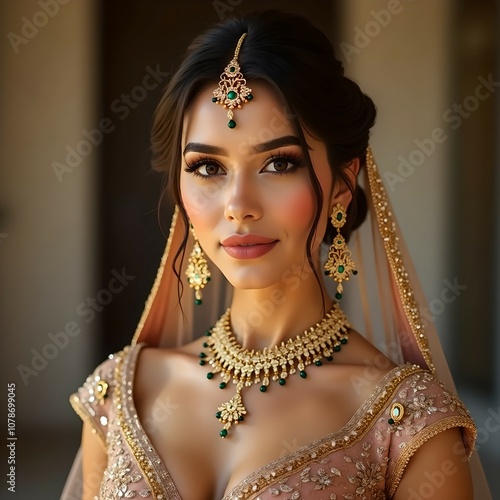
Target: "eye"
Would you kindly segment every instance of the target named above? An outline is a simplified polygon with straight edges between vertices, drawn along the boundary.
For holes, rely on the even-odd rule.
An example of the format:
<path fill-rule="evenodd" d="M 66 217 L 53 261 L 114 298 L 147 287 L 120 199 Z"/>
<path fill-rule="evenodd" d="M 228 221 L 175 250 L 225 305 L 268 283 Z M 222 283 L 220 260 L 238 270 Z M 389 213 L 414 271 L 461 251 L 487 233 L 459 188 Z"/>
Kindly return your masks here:
<path fill-rule="evenodd" d="M 262 171 L 276 174 L 280 173 L 285 173 L 293 171 L 299 166 L 301 166 L 301 162 L 300 158 L 296 158 L 295 155 L 278 155 L 270 158 L 266 165 Z"/>
<path fill-rule="evenodd" d="M 212 176 L 217 175 L 220 171 L 220 167 L 217 165 L 213 163 L 207 163 L 198 167 L 198 173 L 201 175 L 208 176 Z"/>
<path fill-rule="evenodd" d="M 224 175 L 224 170 L 218 163 L 213 160 L 207 158 L 205 159 L 201 159 L 192 163 L 187 164 L 185 171 L 191 173 L 196 176 L 204 178 L 215 177 L 220 175 Z"/>
<path fill-rule="evenodd" d="M 287 170 L 292 165 L 288 160 L 281 158 L 283 159 L 279 159 L 272 161 L 269 165 L 268 163 L 267 167 L 273 167 L 275 171 L 282 172 Z"/>

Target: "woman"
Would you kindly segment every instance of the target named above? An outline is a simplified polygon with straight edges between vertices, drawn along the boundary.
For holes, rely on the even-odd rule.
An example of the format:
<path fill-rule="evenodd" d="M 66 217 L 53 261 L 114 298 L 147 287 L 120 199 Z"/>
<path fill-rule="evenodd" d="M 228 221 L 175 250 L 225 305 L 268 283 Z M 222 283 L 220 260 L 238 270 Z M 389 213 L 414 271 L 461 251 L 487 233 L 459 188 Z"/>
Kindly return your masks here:
<path fill-rule="evenodd" d="M 468 460 L 474 447 L 475 426 L 455 394 L 434 330 L 419 314 L 419 293 L 368 145 L 369 131 L 375 120 L 375 105 L 344 73 L 326 37 L 302 18 L 278 12 L 265 12 L 221 24 L 195 40 L 157 108 L 152 138 L 156 167 L 166 172 L 169 194 L 178 206 L 155 285 L 131 345 L 101 364 L 70 401 L 83 419 L 83 498 L 296 498 L 383 499 L 433 498 L 458 500 L 474 498 Z M 376 315 L 368 281 L 369 266 L 376 270 L 382 325 L 366 338 L 352 328 L 340 305 L 363 305 L 366 319 Z M 374 242 L 370 251 L 357 230 L 369 210 Z M 360 251 L 353 258 L 347 243 L 352 232 L 357 237 L 352 246 L 372 254 L 374 260 L 363 269 Z M 361 299 L 345 296 L 358 267 Z M 330 249 L 322 261 L 321 242 Z M 324 276 L 335 289 L 330 295 Z M 360 187 L 362 171 L 367 195 Z M 362 313 L 353 312 L 351 318 L 357 321 Z M 434 375 L 448 383 L 447 389 Z"/>

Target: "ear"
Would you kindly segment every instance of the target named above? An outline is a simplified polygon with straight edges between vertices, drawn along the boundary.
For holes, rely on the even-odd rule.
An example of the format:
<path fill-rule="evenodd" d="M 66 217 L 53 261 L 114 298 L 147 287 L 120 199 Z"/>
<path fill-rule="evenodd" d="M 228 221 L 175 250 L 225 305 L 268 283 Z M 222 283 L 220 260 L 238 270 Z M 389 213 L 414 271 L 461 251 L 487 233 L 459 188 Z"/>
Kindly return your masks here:
<path fill-rule="evenodd" d="M 330 214 L 333 210 L 333 207 L 339 202 L 346 210 L 352 200 L 352 193 L 347 183 L 340 181 L 335 185 L 330 202 Z M 343 169 L 349 181 L 352 188 L 356 188 L 358 175 L 360 167 L 360 163 L 359 158 L 355 158 L 348 166 Z"/>

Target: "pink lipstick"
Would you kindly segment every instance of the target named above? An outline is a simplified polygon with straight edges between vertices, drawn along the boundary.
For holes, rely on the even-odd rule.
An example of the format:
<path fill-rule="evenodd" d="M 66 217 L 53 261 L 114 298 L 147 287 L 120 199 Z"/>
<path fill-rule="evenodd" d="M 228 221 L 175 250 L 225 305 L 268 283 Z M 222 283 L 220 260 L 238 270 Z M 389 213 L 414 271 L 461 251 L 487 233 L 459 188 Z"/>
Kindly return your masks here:
<path fill-rule="evenodd" d="M 272 250 L 279 240 L 268 238 L 262 236 L 250 234 L 240 235 L 235 234 L 222 241 L 221 244 L 224 249 L 231 257 L 239 259 L 252 259 L 260 257 L 266 254 Z"/>

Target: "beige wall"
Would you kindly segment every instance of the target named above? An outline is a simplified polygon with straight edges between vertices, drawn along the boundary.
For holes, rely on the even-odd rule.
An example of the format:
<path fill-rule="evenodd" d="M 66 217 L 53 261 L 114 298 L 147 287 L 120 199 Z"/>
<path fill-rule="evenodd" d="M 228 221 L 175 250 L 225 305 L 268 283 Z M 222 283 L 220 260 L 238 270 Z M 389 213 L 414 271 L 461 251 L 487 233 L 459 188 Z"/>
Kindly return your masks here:
<path fill-rule="evenodd" d="M 451 48 L 448 42 L 451 26 L 452 2 L 448 0 L 411 2 L 407 0 L 375 0 L 368 3 L 364 0 L 351 0 L 342 3 L 344 18 L 339 55 L 345 57 L 346 73 L 360 83 L 361 87 L 374 101 L 378 109 L 378 116 L 371 140 L 372 147 L 428 300 L 439 298 L 445 279 L 453 279 L 446 257 L 449 251 L 449 188 L 451 140 L 443 140 L 444 135 L 437 136 L 441 143 L 428 144 L 430 154 L 414 153 L 419 148 L 415 142 L 430 139 L 435 128 L 445 129 L 443 114 L 450 105 L 449 78 L 451 67 Z M 447 315 L 451 312 L 446 310 L 435 318 L 441 333 L 447 330 Z M 402 162 L 400 155 L 411 164 L 398 169 Z M 449 340 L 443 335 L 444 344 Z"/>
<path fill-rule="evenodd" d="M 82 130 L 94 124 L 96 103 L 95 24 L 93 1 L 45 2 L 25 0 L 19 2 L 0 2 L 0 59 L 2 63 L 0 86 L 0 196 L 1 222 L 0 231 L 4 236 L 0 241 L 0 321 L 3 380 L 17 382 L 17 411 L 19 424 L 56 427 L 75 420 L 65 397 L 81 383 L 81 374 L 92 348 L 96 324 L 85 324 L 76 312 L 77 305 L 91 293 L 93 288 L 95 229 L 95 178 L 96 155 L 90 155 L 73 171 L 59 181 L 52 167 L 54 161 L 64 162 L 66 145 L 76 145 L 81 139 Z M 65 340 L 59 340 L 61 348 L 47 346 L 55 343 L 47 336 L 62 331 L 68 321 L 75 321 L 82 331 L 64 346 Z M 32 348 L 44 355 L 33 372 L 25 372 L 26 385 L 19 373 L 19 364 L 32 369 Z M 45 14 L 41 3 L 53 5 Z"/>
<path fill-rule="evenodd" d="M 460 117 L 454 106 L 462 82 L 452 81 L 458 72 L 454 64 L 464 63 L 456 58 L 456 44 L 464 43 L 480 54 L 483 34 L 481 30 L 471 39 L 453 38 L 458 35 L 454 30 L 458 5 L 450 0 L 413 2 L 409 0 L 346 0 L 341 3 L 343 11 L 343 30 L 341 38 L 347 74 L 357 80 L 378 106 L 378 118 L 371 143 L 420 279 L 429 302 L 436 307 L 435 321 L 449 362 L 453 370 L 457 339 L 456 319 L 467 301 L 476 300 L 481 304 L 481 286 L 475 287 L 457 261 L 456 234 L 460 235 L 462 220 L 453 205 L 461 202 L 453 192 L 466 170 L 473 179 L 477 168 L 487 169 L 491 166 L 471 162 L 460 168 L 457 159 L 461 153 L 460 145 L 465 129 L 476 126 L 476 135 L 491 131 L 491 123 L 479 120 L 479 111 L 467 122 Z M 492 471 L 498 467 L 500 435 L 496 426 L 491 427 L 492 415 L 498 415 L 498 397 L 485 395 L 483 386 L 476 391 L 459 387 L 459 392 L 471 411 L 479 429 L 479 449 L 493 489 L 496 477 Z M 451 303 L 438 303 L 447 280 L 452 283 L 456 280 L 459 285 L 468 287 Z M 480 80 L 474 70 L 465 95 L 472 95 Z M 480 304 L 472 313 L 487 319 L 494 313 Z M 500 102 L 497 94 L 479 103 L 483 110 Z M 481 331 L 470 329 L 466 333 L 469 344 L 481 339 Z M 419 164 L 410 169 L 398 169 L 401 156 Z M 492 202 L 479 194 L 469 202 L 474 206 Z M 418 149 L 417 140 L 425 142 L 426 154 L 411 153 Z M 480 234 L 490 246 L 494 240 L 485 232 Z M 475 259 L 475 255 L 470 253 L 471 265 L 484 265 Z M 498 394 L 500 383 L 498 376 L 493 385 Z M 498 326 L 493 336 L 500 346 Z M 471 363 L 481 363 L 477 358 L 471 358 Z M 471 356 L 469 349 L 461 355 Z M 473 315 L 470 323 L 478 323 Z M 466 380 L 468 375 L 456 373 Z M 494 273 L 494 264 L 488 271 Z M 499 275 L 498 258 L 496 270 Z"/>

